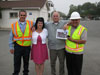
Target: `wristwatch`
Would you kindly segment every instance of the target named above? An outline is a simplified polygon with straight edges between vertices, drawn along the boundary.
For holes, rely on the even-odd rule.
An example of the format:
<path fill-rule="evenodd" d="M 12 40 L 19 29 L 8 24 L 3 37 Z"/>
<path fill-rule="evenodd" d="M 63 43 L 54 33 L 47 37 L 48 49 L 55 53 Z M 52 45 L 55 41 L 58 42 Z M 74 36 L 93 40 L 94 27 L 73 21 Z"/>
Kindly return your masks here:
<path fill-rule="evenodd" d="M 68 34 L 67 37 L 70 37 Z"/>

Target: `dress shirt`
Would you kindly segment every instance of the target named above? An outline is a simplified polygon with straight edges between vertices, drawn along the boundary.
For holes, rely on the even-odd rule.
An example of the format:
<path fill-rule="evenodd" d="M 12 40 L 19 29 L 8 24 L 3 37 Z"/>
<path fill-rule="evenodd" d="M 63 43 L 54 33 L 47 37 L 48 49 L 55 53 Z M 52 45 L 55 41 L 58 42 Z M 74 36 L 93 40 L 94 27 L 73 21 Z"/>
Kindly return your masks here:
<path fill-rule="evenodd" d="M 62 29 L 63 27 L 67 22 L 65 21 L 60 21 L 57 23 L 51 22 L 45 23 L 46 25 L 45 26 L 48 31 L 48 48 L 54 50 L 59 50 L 65 48 L 65 40 L 59 39 L 56 38 L 56 33 L 57 29 Z"/>
<path fill-rule="evenodd" d="M 14 35 L 13 37 L 12 29 L 10 33 L 9 43 L 9 47 L 10 49 L 14 49 L 14 45 L 13 42 L 14 44 L 13 39 Z M 26 21 L 24 22 L 22 22 L 18 21 L 18 23 L 22 32 L 24 33 L 26 25 Z"/>

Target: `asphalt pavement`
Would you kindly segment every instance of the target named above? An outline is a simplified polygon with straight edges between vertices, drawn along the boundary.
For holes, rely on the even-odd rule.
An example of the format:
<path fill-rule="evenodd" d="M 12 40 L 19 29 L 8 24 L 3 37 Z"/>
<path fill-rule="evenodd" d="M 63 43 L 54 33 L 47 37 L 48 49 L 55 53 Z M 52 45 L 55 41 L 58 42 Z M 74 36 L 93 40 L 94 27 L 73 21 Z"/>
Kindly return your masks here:
<path fill-rule="evenodd" d="M 100 21 L 81 21 L 81 24 L 85 26 L 88 30 L 88 35 L 87 42 L 85 46 L 84 58 L 83 63 L 82 75 L 100 75 L 100 47 L 99 49 L 100 45 Z M 13 69 L 13 56 L 11 53 L 10 55 L 8 43 L 9 35 L 10 31 L 8 30 L 0 30 L 0 75 L 12 75 Z M 29 75 L 36 75 L 35 69 L 35 65 L 31 59 L 29 62 L 30 63 L 29 67 L 30 73 L 29 71 Z M 44 75 L 50 75 L 50 60 L 48 60 L 45 62 Z M 59 64 L 58 60 L 56 63 L 57 63 L 56 67 L 57 71 L 57 75 L 59 75 L 59 66 L 58 62 Z M 23 65 L 21 68 L 20 75 L 22 75 L 23 67 Z M 66 65 L 65 68 L 65 75 L 69 75 L 67 73 Z"/>

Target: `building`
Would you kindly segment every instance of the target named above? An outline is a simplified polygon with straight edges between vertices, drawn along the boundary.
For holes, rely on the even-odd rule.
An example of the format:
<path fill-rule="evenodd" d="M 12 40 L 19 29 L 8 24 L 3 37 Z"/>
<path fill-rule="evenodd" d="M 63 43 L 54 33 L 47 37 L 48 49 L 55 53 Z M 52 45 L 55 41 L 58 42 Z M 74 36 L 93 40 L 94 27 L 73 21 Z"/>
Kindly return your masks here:
<path fill-rule="evenodd" d="M 0 17 L 0 28 L 11 28 L 11 23 L 12 23 L 18 20 L 18 16 L 19 10 L 24 9 L 27 11 L 27 19 L 33 21 L 35 21 L 37 17 L 44 17 L 45 21 L 49 20 L 48 19 L 48 15 L 50 8 L 48 1 L 49 0 L 0 0 L 0 12 L 1 10 Z"/>

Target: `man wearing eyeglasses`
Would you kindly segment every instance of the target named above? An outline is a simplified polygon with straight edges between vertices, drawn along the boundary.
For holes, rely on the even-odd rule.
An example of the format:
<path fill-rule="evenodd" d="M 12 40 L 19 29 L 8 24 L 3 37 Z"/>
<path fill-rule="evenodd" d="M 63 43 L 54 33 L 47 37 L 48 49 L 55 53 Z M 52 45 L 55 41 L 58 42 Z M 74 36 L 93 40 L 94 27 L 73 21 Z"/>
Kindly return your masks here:
<path fill-rule="evenodd" d="M 11 25 L 11 29 L 9 41 L 10 53 L 13 54 L 14 54 L 14 73 L 11 75 L 19 75 L 21 64 L 21 58 L 23 58 L 23 66 L 24 70 L 23 71 L 23 75 L 28 75 L 29 69 L 28 71 L 29 62 L 29 58 L 31 47 L 31 37 L 32 35 L 31 28 L 33 24 L 33 22 L 26 20 L 27 14 L 28 13 L 24 10 L 20 10 L 19 13 L 19 20 L 14 23 Z"/>
<path fill-rule="evenodd" d="M 82 25 L 80 23 L 81 17 L 79 13 L 75 11 L 73 12 L 72 13 L 70 17 L 70 23 L 68 27 L 68 32 L 69 30 L 68 35 L 68 39 L 66 41 L 66 45 L 65 47 L 66 51 L 65 49 L 66 53 L 65 51 L 66 59 L 66 64 L 68 72 L 68 75 L 81 75 L 83 62 L 83 56 L 84 52 L 85 44 L 87 40 L 87 28 L 86 28 Z"/>

